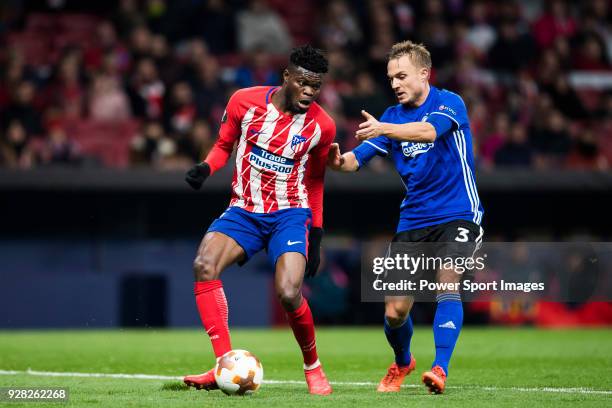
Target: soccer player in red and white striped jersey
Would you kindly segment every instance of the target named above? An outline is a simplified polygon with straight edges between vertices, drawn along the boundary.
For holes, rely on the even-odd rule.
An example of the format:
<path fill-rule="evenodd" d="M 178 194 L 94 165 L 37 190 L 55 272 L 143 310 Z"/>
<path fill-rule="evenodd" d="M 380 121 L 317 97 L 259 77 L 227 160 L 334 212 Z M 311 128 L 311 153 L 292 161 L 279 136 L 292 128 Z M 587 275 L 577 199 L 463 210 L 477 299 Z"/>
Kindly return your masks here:
<path fill-rule="evenodd" d="M 193 167 L 186 175 L 186 181 L 194 188 L 199 189 L 206 178 L 225 165 L 236 144 L 237 150 L 232 187 L 232 196 L 228 209 L 211 224 L 199 248 L 194 264 L 196 301 L 202 322 L 209 336 L 217 359 L 232 349 L 227 321 L 228 310 L 219 274 L 233 263 L 243 264 L 258 251 L 265 249 L 275 270 L 275 285 L 279 300 L 286 311 L 292 329 L 303 354 L 305 375 L 310 393 L 324 395 L 332 391 L 317 356 L 313 318 L 307 302 L 300 292 L 304 274 L 312 276 L 318 270 L 320 245 L 322 235 L 323 181 L 329 148 L 335 136 L 335 123 L 316 102 L 328 64 L 323 54 L 310 46 L 301 46 L 292 51 L 289 65 L 283 74 L 283 85 L 278 87 L 256 87 L 238 90 L 230 99 L 223 117 L 218 140 L 204 162 Z M 216 389 L 212 370 L 201 375 L 185 377 L 185 383 L 200 389 Z"/>

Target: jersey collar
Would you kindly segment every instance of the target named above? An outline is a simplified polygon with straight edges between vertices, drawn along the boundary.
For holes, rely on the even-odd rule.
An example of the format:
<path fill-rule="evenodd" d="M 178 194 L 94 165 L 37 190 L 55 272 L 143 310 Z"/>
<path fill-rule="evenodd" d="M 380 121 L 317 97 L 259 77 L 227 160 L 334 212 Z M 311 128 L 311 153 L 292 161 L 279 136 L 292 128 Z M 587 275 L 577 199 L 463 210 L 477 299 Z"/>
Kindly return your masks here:
<path fill-rule="evenodd" d="M 269 102 L 270 104 L 270 99 L 273 94 L 281 88 L 278 86 L 274 87 L 271 87 L 266 94 L 265 99 L 266 106 Z"/>
<path fill-rule="evenodd" d="M 403 111 L 407 113 L 413 114 L 417 114 L 419 113 L 427 107 L 433 99 L 434 97 L 434 93 L 437 93 L 437 88 L 430 84 L 430 88 L 429 93 L 426 99 L 423 103 L 423 104 L 418 107 L 414 108 L 408 108 L 403 105 L 400 104 Z"/>

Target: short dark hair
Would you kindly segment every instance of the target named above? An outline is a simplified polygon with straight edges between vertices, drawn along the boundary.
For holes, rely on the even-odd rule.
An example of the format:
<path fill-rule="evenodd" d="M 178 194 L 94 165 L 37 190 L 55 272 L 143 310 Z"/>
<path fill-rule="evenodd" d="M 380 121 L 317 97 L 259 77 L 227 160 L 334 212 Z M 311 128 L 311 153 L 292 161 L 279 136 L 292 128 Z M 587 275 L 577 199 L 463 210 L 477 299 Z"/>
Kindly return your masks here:
<path fill-rule="evenodd" d="M 321 50 L 315 48 L 310 45 L 305 45 L 292 49 L 290 56 L 290 63 L 316 73 L 328 73 L 328 61 L 324 54 Z"/>

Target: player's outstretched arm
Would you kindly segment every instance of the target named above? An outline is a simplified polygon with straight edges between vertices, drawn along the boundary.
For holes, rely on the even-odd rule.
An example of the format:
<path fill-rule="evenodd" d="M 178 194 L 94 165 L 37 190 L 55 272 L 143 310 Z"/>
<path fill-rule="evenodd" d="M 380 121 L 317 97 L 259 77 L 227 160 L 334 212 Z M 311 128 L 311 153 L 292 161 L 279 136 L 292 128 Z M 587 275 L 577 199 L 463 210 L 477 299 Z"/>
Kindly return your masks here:
<path fill-rule="evenodd" d="M 309 203 L 312 213 L 312 225 L 310 229 L 308 240 L 308 258 L 305 273 L 306 278 L 315 276 L 318 271 L 320 260 L 320 250 L 323 233 L 323 193 L 325 166 L 325 155 L 321 153 L 323 149 L 319 148 L 315 148 L 309 159 L 304 181 L 307 190 Z"/>
<path fill-rule="evenodd" d="M 241 133 L 240 120 L 238 113 L 238 91 L 230 98 L 222 119 L 219 131 L 219 136 L 213 147 L 203 162 L 195 165 L 185 174 L 185 180 L 194 190 L 199 190 L 206 179 L 216 171 L 226 165 L 232 153 L 236 141 Z"/>
<path fill-rule="evenodd" d="M 229 137 L 221 134 L 217 141 L 203 162 L 195 165 L 185 174 L 185 181 L 194 189 L 199 190 L 206 179 L 216 171 L 224 166 L 227 162 L 232 153 L 235 140 L 235 137 Z"/>
<path fill-rule="evenodd" d="M 234 144 L 234 138 L 228 139 L 220 136 L 204 161 L 193 166 L 185 175 L 185 181 L 194 189 L 199 190 L 207 178 L 220 168 L 224 167 L 232 153 Z"/>
<path fill-rule="evenodd" d="M 358 139 L 362 141 L 374 138 L 382 135 L 394 140 L 403 141 L 407 141 L 419 143 L 431 143 L 435 141 L 436 137 L 436 129 L 430 122 L 413 122 L 401 124 L 396 124 L 381 122 L 366 111 L 362 110 L 362 114 L 366 120 L 359 125 L 359 129 L 354 136 Z"/>
<path fill-rule="evenodd" d="M 352 152 L 347 152 L 341 155 L 339 146 L 336 142 L 330 145 L 330 149 L 328 154 L 327 165 L 332 169 L 336 171 L 349 172 L 353 172 L 359 170 L 359 164 L 354 153 Z"/>
<path fill-rule="evenodd" d="M 329 152 L 333 147 L 334 143 L 332 143 L 336 133 L 335 124 L 331 121 L 329 127 L 325 129 L 321 143 L 314 147 L 309 154 L 304 181 L 308 196 L 309 205 L 312 212 L 312 225 L 309 232 L 308 259 L 305 272 L 305 277 L 312 277 L 316 275 L 319 269 L 320 259 L 321 242 L 323 235 L 323 199 L 324 177 L 328 158 L 333 154 Z"/>

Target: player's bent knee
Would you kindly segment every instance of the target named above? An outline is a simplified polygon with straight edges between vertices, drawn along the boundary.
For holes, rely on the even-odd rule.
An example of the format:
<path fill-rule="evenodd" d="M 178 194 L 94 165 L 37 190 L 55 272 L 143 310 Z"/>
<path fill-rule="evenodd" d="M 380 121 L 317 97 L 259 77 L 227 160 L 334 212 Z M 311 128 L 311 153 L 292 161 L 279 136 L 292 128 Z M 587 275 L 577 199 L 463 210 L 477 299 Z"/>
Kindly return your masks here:
<path fill-rule="evenodd" d="M 386 305 L 385 310 L 385 317 L 388 323 L 392 327 L 396 327 L 400 326 L 404 323 L 408 316 L 410 309 L 410 305 L 400 304 L 396 304 L 392 303 Z"/>
<path fill-rule="evenodd" d="M 282 287 L 277 290 L 277 295 L 280 301 L 282 302 L 287 301 L 291 301 L 296 299 L 299 298 L 301 292 L 299 286 L 288 285 Z"/>
<path fill-rule="evenodd" d="M 277 296 L 279 300 L 284 307 L 291 307 L 296 306 L 296 304 L 299 300 L 301 296 L 300 286 L 289 283 L 277 285 L 276 292 L 277 290 Z"/>
<path fill-rule="evenodd" d="M 219 272 L 215 262 L 210 257 L 198 255 L 195 259 L 193 264 L 194 276 L 196 281 L 207 281 L 214 280 L 219 278 Z"/>
<path fill-rule="evenodd" d="M 408 314 L 407 313 L 402 316 L 397 314 L 388 315 L 390 314 L 385 314 L 385 317 L 390 327 L 398 327 L 402 325 L 406 320 Z"/>

